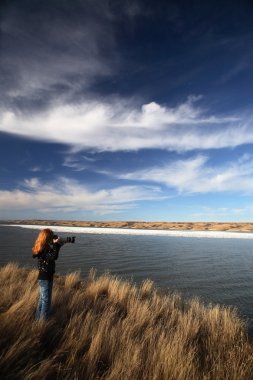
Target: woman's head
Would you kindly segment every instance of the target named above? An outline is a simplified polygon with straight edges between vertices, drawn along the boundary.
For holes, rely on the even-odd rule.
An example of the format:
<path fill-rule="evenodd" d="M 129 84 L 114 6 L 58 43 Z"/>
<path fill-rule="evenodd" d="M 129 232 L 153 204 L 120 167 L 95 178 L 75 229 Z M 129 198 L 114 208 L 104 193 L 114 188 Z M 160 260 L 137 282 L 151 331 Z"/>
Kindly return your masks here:
<path fill-rule="evenodd" d="M 45 229 L 41 230 L 36 240 L 33 248 L 32 249 L 32 250 L 34 254 L 38 254 L 41 251 L 52 242 L 52 241 L 54 234 L 52 230 L 47 228 L 48 229 Z"/>

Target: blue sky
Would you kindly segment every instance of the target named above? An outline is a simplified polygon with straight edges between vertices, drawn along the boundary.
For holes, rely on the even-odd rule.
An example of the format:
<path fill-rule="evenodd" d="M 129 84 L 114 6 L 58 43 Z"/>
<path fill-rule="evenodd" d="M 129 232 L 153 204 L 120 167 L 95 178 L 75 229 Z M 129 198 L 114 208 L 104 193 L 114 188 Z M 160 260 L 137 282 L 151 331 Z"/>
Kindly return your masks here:
<path fill-rule="evenodd" d="M 253 127 L 252 123 L 253 77 L 253 6 L 250 1 L 112 1 L 91 0 L 87 1 L 39 1 L 19 0 L 1 4 L 0 77 L 0 219 L 24 218 L 94 220 L 217 221 L 253 221 Z"/>

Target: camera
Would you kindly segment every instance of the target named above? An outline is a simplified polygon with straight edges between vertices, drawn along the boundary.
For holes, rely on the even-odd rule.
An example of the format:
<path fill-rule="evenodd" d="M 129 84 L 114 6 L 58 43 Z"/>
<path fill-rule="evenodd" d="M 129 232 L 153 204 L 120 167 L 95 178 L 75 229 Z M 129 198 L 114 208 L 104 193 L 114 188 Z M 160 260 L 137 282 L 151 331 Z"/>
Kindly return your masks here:
<path fill-rule="evenodd" d="M 75 238 L 75 236 L 63 238 L 58 237 L 60 236 L 54 235 L 53 238 L 53 240 L 60 239 L 60 243 L 64 244 L 67 243 L 75 243 L 76 236 Z"/>

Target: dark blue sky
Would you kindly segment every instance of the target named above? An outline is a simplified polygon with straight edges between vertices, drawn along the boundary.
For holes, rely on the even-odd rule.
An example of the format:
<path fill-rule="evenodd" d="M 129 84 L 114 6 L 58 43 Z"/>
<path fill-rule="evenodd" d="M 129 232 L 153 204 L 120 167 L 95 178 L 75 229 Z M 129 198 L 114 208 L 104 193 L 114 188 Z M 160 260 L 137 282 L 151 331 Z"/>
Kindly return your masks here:
<path fill-rule="evenodd" d="M 74 1 L 36 1 L 21 0 L 1 2 L 0 17 L 1 36 L 0 43 L 0 218 L 104 219 L 159 220 L 189 220 L 252 221 L 253 163 L 252 145 L 253 141 L 252 112 L 253 86 L 253 6 L 251 1 Z"/>

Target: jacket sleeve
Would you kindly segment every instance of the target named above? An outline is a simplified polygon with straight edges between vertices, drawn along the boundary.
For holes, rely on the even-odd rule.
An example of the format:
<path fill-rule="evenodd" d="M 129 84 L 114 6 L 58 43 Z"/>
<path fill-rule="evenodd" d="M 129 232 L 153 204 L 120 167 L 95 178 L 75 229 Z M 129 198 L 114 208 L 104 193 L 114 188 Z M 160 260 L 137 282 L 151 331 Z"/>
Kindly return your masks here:
<path fill-rule="evenodd" d="M 54 243 L 51 249 L 50 250 L 46 252 L 46 257 L 50 260 L 56 260 L 58 259 L 58 255 L 61 247 L 61 245 L 57 243 Z"/>

